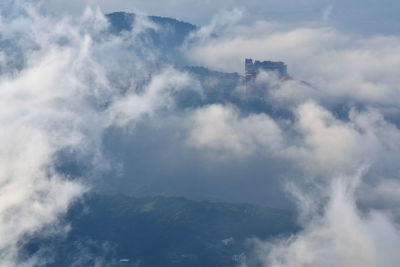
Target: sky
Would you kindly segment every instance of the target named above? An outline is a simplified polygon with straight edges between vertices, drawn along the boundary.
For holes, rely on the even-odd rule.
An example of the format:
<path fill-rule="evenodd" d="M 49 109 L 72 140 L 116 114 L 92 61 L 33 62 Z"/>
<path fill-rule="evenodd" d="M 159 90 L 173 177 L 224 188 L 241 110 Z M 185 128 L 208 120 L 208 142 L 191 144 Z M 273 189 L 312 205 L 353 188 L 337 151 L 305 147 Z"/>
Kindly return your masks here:
<path fill-rule="evenodd" d="M 300 267 L 305 266 L 397 266 L 400 260 L 397 250 L 400 244 L 400 180 L 398 163 L 400 159 L 400 89 L 400 40 L 393 12 L 399 4 L 393 1 L 269 1 L 249 1 L 246 8 L 233 1 L 181 1 L 157 2 L 153 1 L 123 2 L 92 2 L 86 9 L 82 1 L 45 1 L 39 9 L 29 1 L 5 1 L 1 3 L 0 38 L 0 220 L 0 266 L 41 266 L 48 261 L 39 254 L 27 259 L 20 257 L 20 246 L 36 235 L 65 235 L 69 228 L 59 220 L 73 204 L 92 192 L 112 187 L 140 191 L 146 187 L 158 193 L 172 189 L 184 196 L 202 199 L 272 204 L 287 200 L 296 208 L 302 231 L 293 236 L 266 241 L 254 239 L 254 259 L 264 266 Z M 173 100 L 177 93 L 187 89 L 201 97 L 201 85 L 195 77 L 169 64 L 156 67 L 161 59 L 157 44 L 150 46 L 139 36 L 149 29 L 167 33 L 143 16 L 135 23 L 133 29 L 118 36 L 107 34 L 108 23 L 103 13 L 118 10 L 132 11 L 178 18 L 202 25 L 179 49 L 188 64 L 226 72 L 243 72 L 244 57 L 285 61 L 293 79 L 283 83 L 273 75 L 261 72 L 255 83 L 266 88 L 265 95 L 270 104 L 285 110 L 291 116 L 281 116 L 252 110 L 244 111 L 234 103 L 216 103 L 180 109 Z M 153 74 L 141 93 L 130 90 L 144 74 Z M 83 166 L 81 172 L 63 172 L 66 158 Z M 245 87 L 230 88 L 234 94 L 242 94 Z"/>
<path fill-rule="evenodd" d="M 350 31 L 361 34 L 397 34 L 400 30 L 400 23 L 397 17 L 397 11 L 400 7 L 400 2 L 393 0 L 357 0 L 351 1 L 341 0 L 249 0 L 245 2 L 237 0 L 217 0 L 213 1 L 177 0 L 168 1 L 148 0 L 116 0 L 112 1 L 104 0 L 73 0 L 69 1 L 59 0 L 44 0 L 45 6 L 52 11 L 58 13 L 80 14 L 85 5 L 98 5 L 104 13 L 122 11 L 161 16 L 171 17 L 199 25 L 205 25 L 214 16 L 222 11 L 237 8 L 243 9 L 245 13 L 243 20 L 248 23 L 257 20 L 279 21 L 286 23 L 298 23 L 323 22 L 337 27 L 344 31 Z"/>

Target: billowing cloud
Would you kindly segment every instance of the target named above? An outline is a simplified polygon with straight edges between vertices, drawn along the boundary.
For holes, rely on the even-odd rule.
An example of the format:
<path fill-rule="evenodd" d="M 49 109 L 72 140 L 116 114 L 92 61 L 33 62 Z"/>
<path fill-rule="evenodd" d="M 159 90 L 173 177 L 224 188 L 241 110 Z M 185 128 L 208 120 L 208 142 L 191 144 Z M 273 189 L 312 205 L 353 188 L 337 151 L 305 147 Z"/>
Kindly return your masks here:
<path fill-rule="evenodd" d="M 281 60 L 287 63 L 289 67 L 289 74 L 295 78 L 307 82 L 320 91 L 319 98 L 325 98 L 326 103 L 334 98 L 366 102 L 367 100 L 371 104 L 396 104 L 399 92 L 398 87 L 399 79 L 396 71 L 399 67 L 400 60 L 394 51 L 398 51 L 400 46 L 400 39 L 395 36 L 379 36 L 366 38 L 356 37 L 339 32 L 332 28 L 315 27 L 287 29 L 276 24 L 269 24 L 265 22 L 257 22 L 252 26 L 246 27 L 240 26 L 231 28 L 226 34 L 191 47 L 187 52 L 188 57 L 196 64 L 204 65 L 214 69 L 243 73 L 243 59 L 249 57 L 257 59 Z M 288 89 L 286 96 L 290 97 Z"/>
<path fill-rule="evenodd" d="M 395 249 L 400 243 L 400 234 L 397 228 L 389 218 L 380 212 L 373 212 L 366 214 L 362 214 L 355 205 L 354 194 L 354 184 L 350 186 L 348 180 L 359 180 L 359 177 L 340 177 L 334 180 L 329 188 L 330 198 L 321 215 L 317 215 L 309 221 L 302 232 L 288 239 L 278 240 L 274 242 L 258 243 L 256 252 L 264 266 L 290 267 L 307 266 L 358 266 L 396 266 L 400 259 Z"/>
<path fill-rule="evenodd" d="M 136 37 L 148 28 L 162 30 L 142 16 L 138 16 L 137 27 L 118 36 L 106 34 L 108 23 L 99 9 L 87 9 L 81 17 L 56 19 L 43 14 L 33 6 L 8 3 L 10 12 L 0 19 L 1 47 L 5 49 L 0 54 L 0 227 L 0 266 L 20 265 L 18 250 L 30 237 L 50 230 L 58 233 L 67 229 L 57 224 L 60 216 L 91 187 L 97 187 L 94 175 L 113 168 L 111 161 L 120 159 L 117 155 L 125 153 L 120 171 L 135 185 L 136 179 L 151 180 L 160 187 L 182 187 L 185 192 L 192 182 L 197 192 L 202 185 L 205 193 L 214 190 L 219 200 L 232 199 L 238 202 L 237 189 L 249 191 L 240 200 L 253 197 L 255 190 L 262 196 L 268 189 L 279 196 L 278 185 L 287 181 L 287 190 L 298 206 L 302 231 L 287 239 L 256 241 L 256 259 L 267 266 L 395 266 L 399 259 L 394 250 L 400 242 L 397 226 L 398 160 L 400 141 L 398 119 L 400 40 L 397 36 L 358 37 L 324 26 L 308 26 L 289 28 L 278 23 L 258 20 L 250 26 L 236 24 L 245 12 L 239 9 L 226 13 L 192 35 L 182 50 L 190 62 L 219 70 L 242 72 L 243 60 L 247 57 L 285 61 L 294 80 L 280 81 L 273 75 L 261 74 L 255 82 L 257 88 L 270 107 L 284 110 L 287 115 L 249 108 L 242 110 L 239 103 L 201 103 L 187 108 L 177 108 L 173 103 L 178 91 L 199 89 L 200 83 L 188 74 L 158 64 L 159 53 Z M 61 171 L 58 160 L 64 152 L 91 169 L 75 174 Z M 229 186 L 237 188 L 228 197 Z M 231 87 L 233 94 L 244 89 Z M 122 138 L 108 141 L 112 134 Z M 26 264 L 40 264 L 33 259 Z M 389 246 L 380 246 L 383 239 Z M 218 177 L 230 177 L 229 182 Z M 248 99 L 238 98 L 245 103 Z"/>
<path fill-rule="evenodd" d="M 333 29 L 318 26 L 288 29 L 274 23 L 258 22 L 251 27 L 233 25 L 224 35 L 201 40 L 199 44 L 187 48 L 187 55 L 192 62 L 220 70 L 242 72 L 243 59 L 247 57 L 263 60 L 282 60 L 289 64 L 289 73 L 296 79 L 283 82 L 270 75 L 260 75 L 255 83 L 256 88 L 269 105 L 290 110 L 293 116 L 283 123 L 277 117 L 271 117 L 280 141 L 278 149 L 265 150 L 269 157 L 290 159 L 291 168 L 301 170 L 288 179 L 287 190 L 299 208 L 299 222 L 304 229 L 290 237 L 266 242 L 254 241 L 257 260 L 264 266 L 396 266 L 399 260 L 394 248 L 399 243 L 397 198 L 398 188 L 398 170 L 397 166 L 400 136 L 397 117 L 399 113 L 398 107 L 399 79 L 396 72 L 400 61 L 396 58 L 400 49 L 398 36 L 382 36 L 362 37 L 346 34 Z M 250 145 L 241 143 L 241 135 L 252 136 L 247 131 L 253 127 L 232 127 L 238 123 L 225 115 L 206 116 L 216 107 L 209 108 L 196 118 L 197 125 L 204 125 L 195 132 L 203 133 L 196 143 L 213 152 L 216 148 L 230 149 L 230 155 L 240 152 L 248 156 Z M 266 144 L 269 135 L 258 130 L 259 138 L 266 142 L 257 142 L 255 147 L 259 148 Z M 382 246 L 383 240 L 387 240 L 389 246 Z M 223 122 L 215 123 L 222 117 L 226 118 Z M 218 124 L 222 128 L 210 126 Z M 264 122 L 265 127 L 272 124 Z"/>
<path fill-rule="evenodd" d="M 160 108 L 164 108 L 173 106 L 174 102 L 172 97 L 174 92 L 178 91 L 186 86 L 193 85 L 193 81 L 189 75 L 177 71 L 172 68 L 168 68 L 153 78 L 149 84 L 148 84 L 144 93 L 139 95 L 134 93 L 123 96 L 111 105 L 107 111 L 107 115 L 109 115 L 110 125 L 117 125 L 124 126 L 138 120 L 141 115 L 145 114 L 151 116 L 153 112 Z"/>
<path fill-rule="evenodd" d="M 254 153 L 258 150 L 264 150 L 265 153 L 270 150 L 278 150 L 282 144 L 282 135 L 279 126 L 270 118 L 264 114 L 254 114 L 241 118 L 236 110 L 232 107 L 227 107 L 220 105 L 212 105 L 196 110 L 189 120 L 192 122 L 190 129 L 190 136 L 188 142 L 191 146 L 208 149 L 217 153 L 233 154 L 237 156 L 245 156 Z"/>
<path fill-rule="evenodd" d="M 0 27 L 2 46 L 7 50 L 11 44 L 18 55 L 3 53 L 0 80 L 0 128 L 0 203 L 0 266 L 15 266 L 24 263 L 19 261 L 19 249 L 32 237 L 44 232 L 60 233 L 67 229 L 61 225 L 57 226 L 58 220 L 68 209 L 70 205 L 90 189 L 90 177 L 72 176 L 59 170 L 58 154 L 67 152 L 79 159 L 85 159 L 93 172 L 99 172 L 107 167 L 107 160 L 102 153 L 102 132 L 111 125 L 124 125 L 127 121 L 132 122 L 153 111 L 170 105 L 167 93 L 184 85 L 188 77 L 171 69 L 155 74 L 148 88 L 144 88 L 144 93 L 140 95 L 125 88 L 128 92 L 126 98 L 121 97 L 124 93 L 113 80 L 118 72 L 123 78 L 126 73 L 124 66 L 102 64 L 112 53 L 118 57 L 121 51 L 118 46 L 121 42 L 120 37 L 104 35 L 109 23 L 98 10 L 87 9 L 79 19 L 54 19 L 41 14 L 34 6 L 26 5 L 10 4 L 9 8 L 17 13 L 2 17 Z M 46 259 L 31 258 L 25 264 L 33 266 L 45 263 Z M 131 50 L 130 55 L 134 55 L 137 50 Z M 136 56 L 138 65 L 141 56 Z"/>

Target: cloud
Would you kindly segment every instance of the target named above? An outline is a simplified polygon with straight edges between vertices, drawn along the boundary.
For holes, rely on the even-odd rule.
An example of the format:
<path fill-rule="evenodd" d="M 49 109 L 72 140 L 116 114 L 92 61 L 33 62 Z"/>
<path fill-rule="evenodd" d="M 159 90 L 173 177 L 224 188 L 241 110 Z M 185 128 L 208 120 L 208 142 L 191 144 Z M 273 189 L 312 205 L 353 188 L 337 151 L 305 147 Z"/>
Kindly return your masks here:
<path fill-rule="evenodd" d="M 187 0 L 162 1 L 158 0 L 143 1 L 105 0 L 72 0 L 68 1 L 58 0 L 43 0 L 44 6 L 52 12 L 72 14 L 70 13 L 80 14 L 87 4 L 98 4 L 105 13 L 117 11 L 138 12 L 143 12 L 150 15 L 157 15 L 176 18 L 200 25 L 206 25 L 215 15 L 224 10 L 228 10 L 234 7 L 244 8 L 248 11 L 244 19 L 248 22 L 253 22 L 256 20 L 265 19 L 278 21 L 283 24 L 288 22 L 296 24 L 313 21 L 320 21 L 321 13 L 334 3 L 335 11 L 331 14 L 329 22 L 340 27 L 342 30 L 368 34 L 375 33 L 396 33 L 399 26 L 395 10 L 399 7 L 397 2 L 393 0 L 370 1 L 367 5 L 363 0 L 348 1 L 344 0 L 304 0 L 300 1 L 288 0 L 269 0 L 265 1 L 253 0 L 246 1 L 246 4 L 238 0 L 201 1 Z"/>
<path fill-rule="evenodd" d="M 213 151 L 213 152 L 239 156 L 247 156 L 259 150 L 265 150 L 264 153 L 268 153 L 267 151 L 279 149 L 282 144 L 282 135 L 279 126 L 270 118 L 264 114 L 254 114 L 244 117 L 240 117 L 238 110 L 232 107 L 220 105 L 211 105 L 200 109 L 197 109 L 189 119 L 192 122 L 190 126 L 190 135 L 188 141 L 189 145 L 199 148 L 204 148 Z"/>
<path fill-rule="evenodd" d="M 237 8 L 227 11 L 225 10 L 214 16 L 210 23 L 206 25 L 201 27 L 196 31 L 191 33 L 187 40 L 189 44 L 194 42 L 199 45 L 208 41 L 218 35 L 224 34 L 226 30 L 230 28 L 234 24 L 239 22 L 243 16 L 244 10 Z"/>
<path fill-rule="evenodd" d="M 389 218 L 383 214 L 375 211 L 367 214 L 362 214 L 355 205 L 354 194 L 354 186 L 349 185 L 349 180 L 359 180 L 359 177 L 338 177 L 333 179 L 332 183 L 329 189 L 330 198 L 321 215 L 316 214 L 300 233 L 290 238 L 264 243 L 256 241 L 257 253 L 264 266 L 283 266 L 287 267 L 294 266 L 341 266 L 395 266 L 400 259 L 394 248 L 400 244 L 400 234 L 397 228 Z"/>
<path fill-rule="evenodd" d="M 160 54 L 152 47 L 146 47 L 138 36 L 145 29 L 156 27 L 141 15 L 133 31 L 116 36 L 107 34 L 108 23 L 99 9 L 87 9 L 80 18 L 66 17 L 58 19 L 42 14 L 34 6 L 10 5 L 10 14 L 3 15 L 0 23 L 1 43 L 5 50 L 1 53 L 0 100 L 0 224 L 0 265 L 21 265 L 18 256 L 20 246 L 58 221 L 72 203 L 97 184 L 94 176 L 113 168 L 113 160 L 125 163 L 121 170 L 135 187 L 139 179 L 150 180 L 159 187 L 152 193 L 180 185 L 180 191 L 212 192 L 222 200 L 256 199 L 255 194 L 262 195 L 268 190 L 283 199 L 278 183 L 289 181 L 288 192 L 298 203 L 303 230 L 290 238 L 256 243 L 257 258 L 268 266 L 334 266 L 394 266 L 399 259 L 393 249 L 398 247 L 397 223 L 388 214 L 396 214 L 398 169 L 400 133 L 394 117 L 398 114 L 398 78 L 400 42 L 397 36 L 360 37 L 344 33 L 329 27 L 311 26 L 289 28 L 276 22 L 258 21 L 249 26 L 237 24 L 243 12 L 239 9 L 215 19 L 192 37 L 183 51 L 191 62 L 219 70 L 243 72 L 243 58 L 248 57 L 286 61 L 295 80 L 283 82 L 272 75 L 262 74 L 256 82 L 257 86 L 271 89 L 263 92 L 270 105 L 285 110 L 289 115 L 282 118 L 274 112 L 247 110 L 228 102 L 183 108 L 174 106 L 174 99 L 178 91 L 198 88 L 200 83 L 188 74 L 182 73 L 171 67 L 161 67 L 157 64 Z M 77 175 L 60 170 L 58 160 L 63 152 L 88 168 Z M 114 129 L 123 140 L 113 139 L 107 148 L 105 136 L 111 138 Z M 369 167 L 362 173 L 354 173 L 365 165 Z M 389 246 L 381 247 L 382 240 L 389 242 Z M 39 264 L 32 258 L 28 265 Z M 66 228 L 61 227 L 56 232 L 63 232 Z M 220 177 L 232 178 L 228 182 Z"/>
<path fill-rule="evenodd" d="M 193 63 L 224 71 L 235 71 L 243 74 L 243 59 L 249 57 L 262 60 L 285 61 L 289 67 L 289 74 L 295 78 L 309 83 L 320 91 L 320 98 L 325 98 L 325 102 L 337 100 L 368 102 L 372 104 L 395 104 L 398 94 L 397 86 L 400 82 L 395 70 L 399 68 L 397 56 L 393 51 L 399 50 L 400 40 L 397 36 L 358 37 L 346 34 L 329 27 L 310 27 L 285 29 L 284 27 L 266 23 L 257 22 L 254 30 L 251 25 L 245 30 L 243 26 L 231 28 L 226 35 L 211 39 L 206 43 L 190 46 L 187 51 L 187 56 Z M 264 32 L 259 31 L 258 27 L 264 27 Z M 243 31 L 248 33 L 242 36 Z"/>
<path fill-rule="evenodd" d="M 157 112 L 157 109 L 171 107 L 174 105 L 173 94 L 183 88 L 193 85 L 193 81 L 189 75 L 179 72 L 172 68 L 167 68 L 160 73 L 154 76 L 146 88 L 145 92 L 140 95 L 134 92 L 123 96 L 112 104 L 107 111 L 110 125 L 116 125 L 123 126 L 128 124 L 132 125 L 132 122 L 139 120 L 141 115 L 146 114 L 147 116 L 151 116 L 153 112 Z"/>
<path fill-rule="evenodd" d="M 53 234 L 65 232 L 67 228 L 57 226 L 60 217 L 64 215 L 71 204 L 80 199 L 90 189 L 94 174 L 105 170 L 109 164 L 107 158 L 102 152 L 102 134 L 111 125 L 123 127 L 147 114 L 150 116 L 156 109 L 169 108 L 169 93 L 187 83 L 190 78 L 172 69 L 167 69 L 154 76 L 148 87 L 143 89 L 143 94 L 129 92 L 123 97 L 128 88 L 135 80 L 125 81 L 125 90 L 120 89 L 113 79 L 124 78 L 128 75 L 124 65 L 103 65 L 102 63 L 112 58 L 111 54 L 121 56 L 122 37 L 110 36 L 105 33 L 108 23 L 98 9 L 87 9 L 79 19 L 64 18 L 55 19 L 42 14 L 32 5 L 10 4 L 9 8 L 15 10 L 15 14 L 1 17 L 0 29 L 2 45 L 9 49 L 9 44 L 20 54 L 17 64 L 4 64 L 1 69 L 0 84 L 0 128 L 0 236 L 0 266 L 13 266 L 24 264 L 31 266 L 43 264 L 46 260 L 33 257 L 26 260 L 19 259 L 20 249 L 30 238 L 45 233 L 50 226 L 54 226 Z M 84 159 L 91 170 L 76 176 L 62 172 L 58 167 L 59 154 L 68 153 L 77 160 Z M 125 56 L 136 54 L 136 64 L 140 66 L 141 54 L 145 49 L 137 42 L 137 50 L 131 49 Z M 15 58 L 15 54 L 2 53 L 3 62 L 12 62 Z"/>
<path fill-rule="evenodd" d="M 263 95 L 269 105 L 289 110 L 293 116 L 283 123 L 277 116 L 269 116 L 279 138 L 278 148 L 262 150 L 270 158 L 290 160 L 287 168 L 291 168 L 294 174 L 286 178 L 288 193 L 298 206 L 299 222 L 304 229 L 290 237 L 269 241 L 255 241 L 256 261 L 265 266 L 396 266 L 399 260 L 394 248 L 399 243 L 397 198 L 393 196 L 398 192 L 398 170 L 397 166 L 400 136 L 399 125 L 393 114 L 398 114 L 398 89 L 399 79 L 395 70 L 399 68 L 396 56 L 400 50 L 398 36 L 379 36 L 363 37 L 346 34 L 329 27 L 305 27 L 286 29 L 274 23 L 258 22 L 255 28 L 243 26 L 232 26 L 225 34 L 188 47 L 187 56 L 192 62 L 224 71 L 244 72 L 236 66 L 243 66 L 243 59 L 247 57 L 263 60 L 281 60 L 288 63 L 290 75 L 298 79 L 283 82 L 270 75 L 261 74 L 255 82 L 257 90 L 264 89 L 258 93 Z M 256 136 L 267 143 L 251 140 L 253 126 L 237 127 L 237 121 L 248 120 L 246 116 L 234 120 L 225 108 L 214 108 L 204 110 L 192 120 L 198 124 L 190 143 L 214 153 L 218 148 L 230 156 L 240 155 L 246 157 L 268 144 L 267 133 Z M 385 238 L 390 245 L 386 246 L 381 245 Z M 265 27 L 264 34 L 258 27 Z M 264 121 L 260 125 L 272 125 Z"/>
<path fill-rule="evenodd" d="M 353 123 L 345 123 L 337 119 L 328 111 L 312 102 L 307 102 L 300 105 L 296 110 L 297 121 L 294 126 L 302 137 L 301 141 L 293 146 L 288 148 L 288 153 L 296 161 L 301 158 L 305 159 L 304 167 L 308 165 L 311 168 L 315 168 L 314 171 L 321 170 L 322 172 L 339 170 L 343 172 L 351 170 L 359 165 L 366 164 L 373 160 L 371 151 L 376 151 L 378 145 L 373 142 L 367 142 L 368 137 L 359 131 Z M 310 166 L 307 162 L 311 162 L 315 163 Z"/>
<path fill-rule="evenodd" d="M 343 173 L 351 172 L 360 166 L 374 164 L 375 168 L 382 164 L 386 165 L 382 169 L 389 170 L 385 162 L 390 162 L 390 158 L 398 158 L 397 151 L 400 141 L 400 131 L 394 124 L 387 122 L 379 111 L 375 109 L 360 111 L 354 108 L 349 111 L 347 121 L 339 119 L 333 115 L 331 111 L 312 101 L 306 101 L 292 108 L 295 120 L 285 120 L 272 118 L 264 113 L 240 114 L 239 110 L 233 106 L 214 104 L 197 109 L 188 117 L 189 127 L 188 145 L 209 152 L 227 156 L 246 157 L 255 154 L 278 158 L 286 158 L 301 166 L 303 170 L 326 177 L 338 172 Z"/>
<path fill-rule="evenodd" d="M 333 10 L 333 5 L 330 5 L 324 9 L 322 13 L 322 20 L 325 22 L 329 20 Z"/>

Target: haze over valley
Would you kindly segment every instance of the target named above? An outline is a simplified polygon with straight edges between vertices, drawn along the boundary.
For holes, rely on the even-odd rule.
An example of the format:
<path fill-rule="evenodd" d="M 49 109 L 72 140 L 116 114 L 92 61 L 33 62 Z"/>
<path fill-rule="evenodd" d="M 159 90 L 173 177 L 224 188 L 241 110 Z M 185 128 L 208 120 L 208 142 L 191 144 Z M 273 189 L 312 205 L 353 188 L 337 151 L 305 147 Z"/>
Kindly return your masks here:
<path fill-rule="evenodd" d="M 0 7 L 0 266 L 257 266 L 266 267 L 369 266 L 396 267 L 400 261 L 397 250 L 400 245 L 399 220 L 400 96 L 400 42 L 398 21 L 386 5 L 399 5 L 392 1 L 377 2 L 313 1 L 250 1 L 246 4 L 235 1 L 215 1 L 212 9 L 209 2 L 155 1 L 68 1 L 4 0 Z"/>

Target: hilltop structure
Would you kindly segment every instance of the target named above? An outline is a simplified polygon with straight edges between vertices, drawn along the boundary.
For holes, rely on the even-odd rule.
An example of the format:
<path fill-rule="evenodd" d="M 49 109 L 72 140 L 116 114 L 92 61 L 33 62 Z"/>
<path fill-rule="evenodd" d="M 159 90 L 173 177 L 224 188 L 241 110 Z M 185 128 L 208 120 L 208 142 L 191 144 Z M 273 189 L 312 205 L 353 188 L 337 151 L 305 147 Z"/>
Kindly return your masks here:
<path fill-rule="evenodd" d="M 253 59 L 245 59 L 245 74 L 244 76 L 246 80 L 251 80 L 256 78 L 260 71 L 272 72 L 276 72 L 278 75 L 280 79 L 281 79 L 287 76 L 287 66 L 283 62 L 265 61 L 262 62 L 257 60 L 253 63 Z"/>

